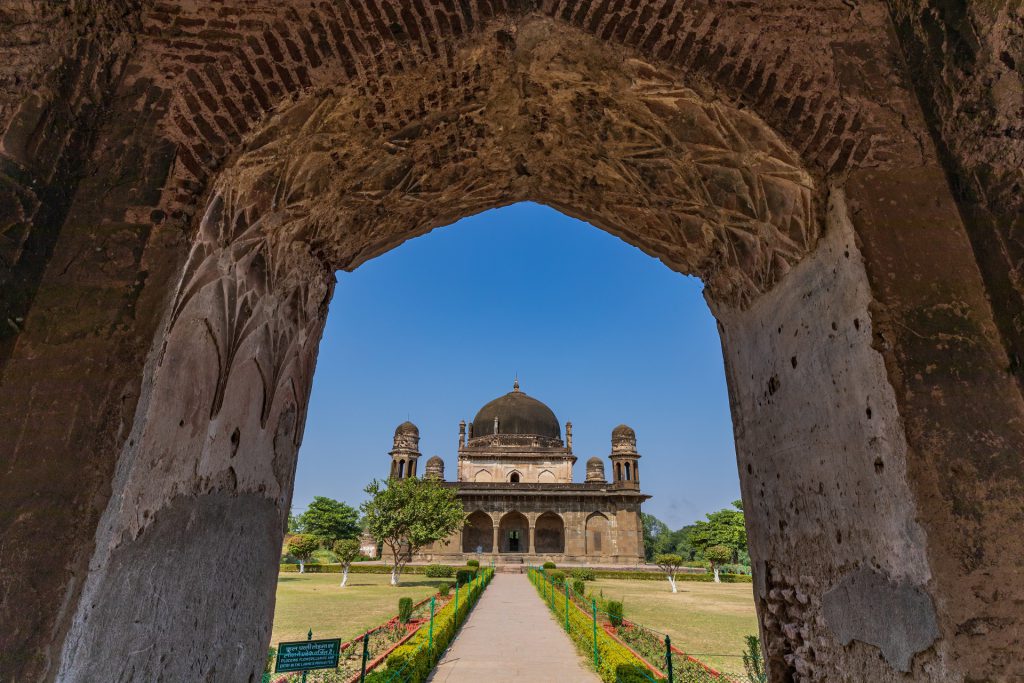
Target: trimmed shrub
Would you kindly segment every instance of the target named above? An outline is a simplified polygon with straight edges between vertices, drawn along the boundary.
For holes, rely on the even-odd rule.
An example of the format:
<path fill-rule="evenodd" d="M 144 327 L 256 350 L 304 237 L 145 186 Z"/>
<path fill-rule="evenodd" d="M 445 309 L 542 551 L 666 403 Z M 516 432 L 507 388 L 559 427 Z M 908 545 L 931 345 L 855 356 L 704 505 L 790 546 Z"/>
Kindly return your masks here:
<path fill-rule="evenodd" d="M 619 601 L 610 600 L 606 602 L 606 611 L 609 617 L 609 620 L 612 625 L 617 628 L 622 624 L 624 612 L 623 603 Z"/>
<path fill-rule="evenodd" d="M 267 658 L 264 673 L 273 673 L 273 667 L 277 652 L 275 647 L 271 646 L 268 650 Z"/>
<path fill-rule="evenodd" d="M 413 608 L 413 602 L 411 597 L 404 597 L 399 599 L 398 612 L 399 621 L 404 624 L 410 620 Z"/>
<path fill-rule="evenodd" d="M 570 573 L 573 578 L 583 581 L 592 581 L 596 580 L 596 574 L 594 570 L 589 568 L 575 568 L 577 569 L 572 569 Z"/>
<path fill-rule="evenodd" d="M 543 568 L 547 570 L 556 569 L 556 564 L 553 562 L 548 561 L 543 563 Z"/>
<path fill-rule="evenodd" d="M 471 581 L 476 577 L 477 573 L 476 569 L 459 569 L 456 573 L 456 581 L 457 585 L 461 586 Z"/>
<path fill-rule="evenodd" d="M 446 597 L 450 594 L 451 590 L 451 583 L 443 582 L 438 585 L 438 594 L 442 597 Z"/>
<path fill-rule="evenodd" d="M 615 671 L 615 679 L 616 683 L 649 683 L 651 680 L 651 672 L 644 666 L 636 664 L 619 664 Z"/>
<path fill-rule="evenodd" d="M 555 586 L 562 587 L 564 584 L 566 576 L 565 572 L 560 570 L 553 570 L 545 572 L 547 576 Z"/>
<path fill-rule="evenodd" d="M 454 575 L 455 570 L 452 566 L 437 564 L 432 564 L 425 567 L 424 575 L 433 578 L 448 578 Z"/>
<path fill-rule="evenodd" d="M 649 672 L 646 676 L 639 672 L 647 670 L 643 662 L 626 647 L 602 629 L 597 630 L 597 641 L 599 660 L 598 673 L 603 683 L 623 683 L 627 681 L 648 683 L 656 678 L 656 674 Z M 591 616 L 580 609 L 572 608 L 569 612 L 570 628 L 568 634 L 582 653 L 589 658 L 592 654 L 594 646 Z M 563 618 L 565 608 L 564 595 L 557 592 L 550 598 L 554 604 L 551 608 L 558 617 L 560 623 Z M 546 581 L 538 571 L 530 570 L 530 577 L 539 591 L 545 590 L 541 587 Z M 624 676 L 636 674 L 632 679 Z"/>
<path fill-rule="evenodd" d="M 478 560 L 474 559 L 469 559 L 466 563 L 468 567 L 479 568 L 480 564 Z"/>
<path fill-rule="evenodd" d="M 444 651 L 493 576 L 493 569 L 487 568 L 481 571 L 481 582 L 471 586 L 464 586 L 458 589 L 460 596 L 457 614 L 455 608 L 455 600 L 450 600 L 435 614 L 433 636 L 433 651 L 428 650 L 428 629 L 421 628 L 403 645 L 395 649 L 386 659 L 386 666 L 382 666 L 367 674 L 366 683 L 383 683 L 400 680 L 409 683 L 423 683 Z"/>
<path fill-rule="evenodd" d="M 572 580 L 571 587 L 573 592 L 581 597 L 585 597 L 585 583 L 582 579 L 574 578 Z"/>

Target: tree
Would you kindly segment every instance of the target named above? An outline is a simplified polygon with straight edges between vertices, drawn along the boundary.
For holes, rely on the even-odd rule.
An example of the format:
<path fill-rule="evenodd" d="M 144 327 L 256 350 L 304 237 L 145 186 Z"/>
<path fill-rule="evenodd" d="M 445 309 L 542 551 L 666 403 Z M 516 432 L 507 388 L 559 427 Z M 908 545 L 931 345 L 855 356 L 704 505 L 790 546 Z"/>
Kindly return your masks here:
<path fill-rule="evenodd" d="M 646 513 L 641 513 L 643 529 L 643 536 L 645 551 L 645 560 L 650 562 L 657 554 L 671 552 L 671 530 L 660 520 L 654 516 Z"/>
<path fill-rule="evenodd" d="M 287 533 L 297 533 L 301 530 L 299 529 L 298 516 L 289 511 L 287 519 Z"/>
<path fill-rule="evenodd" d="M 700 551 L 693 545 L 693 534 L 695 527 L 694 525 L 687 525 L 671 533 L 670 542 L 670 551 L 680 555 L 687 561 L 693 561 L 697 559 Z"/>
<path fill-rule="evenodd" d="M 322 496 L 316 496 L 305 511 L 298 518 L 299 530 L 303 533 L 318 537 L 325 546 L 330 546 L 334 541 L 355 538 L 359 535 L 358 512 L 350 506 L 342 502 Z"/>
<path fill-rule="evenodd" d="M 677 593 L 676 575 L 683 564 L 684 560 L 679 554 L 660 554 L 655 557 L 655 562 L 666 575 L 671 587 L 673 593 Z"/>
<path fill-rule="evenodd" d="M 708 521 L 698 521 L 694 525 L 689 538 L 693 546 L 706 555 L 706 550 L 713 546 L 727 546 L 730 550 L 730 561 L 738 561 L 740 554 L 747 551 L 747 538 L 741 501 L 734 501 L 733 505 L 735 509 L 723 509 L 706 515 Z"/>
<path fill-rule="evenodd" d="M 332 548 L 342 564 L 343 568 L 343 575 L 340 587 L 346 587 L 350 567 L 353 561 L 359 557 L 360 553 L 360 545 L 359 540 L 349 539 L 335 541 Z"/>
<path fill-rule="evenodd" d="M 716 545 L 706 549 L 704 552 L 705 558 L 711 565 L 714 576 L 714 582 L 720 583 L 720 565 L 729 562 L 732 558 L 732 549 L 727 546 L 721 545 Z"/>
<path fill-rule="evenodd" d="M 391 584 L 398 585 L 399 577 L 405 565 L 417 551 L 429 544 L 447 537 L 462 527 L 465 520 L 464 510 L 453 489 L 431 479 L 420 479 L 413 477 L 405 479 L 391 479 L 383 484 L 375 480 L 364 490 L 372 497 L 361 506 L 366 522 L 366 528 L 369 533 L 391 551 L 393 561 Z"/>
<path fill-rule="evenodd" d="M 306 534 L 297 534 L 290 539 L 288 546 L 288 553 L 299 559 L 300 573 L 304 573 L 304 567 L 305 561 L 309 559 L 313 552 L 319 548 L 320 542 L 318 538 L 314 536 Z"/>

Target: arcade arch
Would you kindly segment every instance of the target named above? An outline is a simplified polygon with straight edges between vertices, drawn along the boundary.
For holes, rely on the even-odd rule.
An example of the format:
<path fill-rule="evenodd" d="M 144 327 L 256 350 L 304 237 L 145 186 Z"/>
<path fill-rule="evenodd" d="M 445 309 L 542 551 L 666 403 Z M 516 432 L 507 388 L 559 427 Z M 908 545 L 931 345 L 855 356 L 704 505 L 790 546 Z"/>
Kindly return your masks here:
<path fill-rule="evenodd" d="M 560 554 L 565 552 L 565 526 L 562 517 L 556 513 L 549 511 L 543 513 L 537 517 L 534 530 L 535 542 L 535 550 L 537 554 Z"/>
<path fill-rule="evenodd" d="M 476 510 L 468 515 L 462 533 L 462 552 L 467 553 L 491 553 L 493 549 L 493 521 L 490 515 L 480 510 Z"/>
<path fill-rule="evenodd" d="M 499 525 L 499 553 L 528 553 L 530 524 L 525 515 L 517 511 L 511 511 L 502 516 Z"/>

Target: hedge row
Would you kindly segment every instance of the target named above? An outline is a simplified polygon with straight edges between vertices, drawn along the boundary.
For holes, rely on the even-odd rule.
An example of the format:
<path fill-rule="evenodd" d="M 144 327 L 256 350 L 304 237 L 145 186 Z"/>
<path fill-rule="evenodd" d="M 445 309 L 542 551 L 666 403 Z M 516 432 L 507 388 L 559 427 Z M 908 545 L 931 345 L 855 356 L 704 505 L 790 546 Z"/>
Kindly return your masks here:
<path fill-rule="evenodd" d="M 610 636 L 603 629 L 597 628 L 598 665 L 596 670 L 604 683 L 620 683 L 624 681 L 648 681 L 658 676 L 649 675 L 647 666 L 627 648 Z M 592 619 L 574 605 L 568 609 L 569 635 L 584 656 L 593 662 L 594 636 L 594 628 Z M 564 592 L 557 591 L 548 594 L 548 606 L 554 612 L 559 624 L 564 627 L 566 608 L 566 598 Z M 527 574 L 537 590 L 543 594 L 541 585 L 545 580 L 541 572 L 535 569 L 530 569 Z"/>
<path fill-rule="evenodd" d="M 365 564 L 351 564 L 350 573 L 384 574 L 391 574 L 392 566 L 377 564 L 373 565 Z M 342 573 L 344 567 L 340 564 L 329 564 L 305 563 L 305 569 L 306 573 Z M 431 565 L 408 565 L 403 569 L 402 574 L 408 574 L 423 575 Z M 281 563 L 280 572 L 299 572 L 299 565 L 292 563 Z M 457 570 L 466 568 L 453 566 L 451 570 L 453 576 Z"/>
<path fill-rule="evenodd" d="M 665 581 L 665 573 L 653 571 L 608 570 L 586 570 L 597 578 Z M 350 573 L 391 574 L 391 565 L 383 565 L 353 564 L 350 569 Z M 342 564 L 327 564 L 307 563 L 304 570 L 308 573 L 342 573 Z M 713 574 L 709 573 L 701 574 L 679 573 L 675 576 L 677 581 L 713 582 Z M 721 573 L 720 578 L 723 583 L 752 583 L 752 577 L 748 575 Z M 435 567 L 439 565 L 408 565 L 403 570 L 402 574 L 426 574 L 428 567 Z M 299 572 L 299 564 L 281 563 L 280 572 Z M 451 567 L 452 576 L 457 571 L 466 567 L 443 565 Z M 578 570 L 571 570 L 575 575 Z"/>
<path fill-rule="evenodd" d="M 649 580 L 667 581 L 666 576 L 663 572 L 634 571 L 624 570 L 594 570 L 597 579 L 605 578 L 614 579 Z M 676 581 L 714 582 L 714 577 L 712 573 L 698 574 L 676 573 Z M 721 573 L 720 578 L 722 583 L 752 583 L 752 577 L 748 575 Z"/>
<path fill-rule="evenodd" d="M 425 681 L 483 591 L 494 575 L 494 570 L 488 567 L 480 570 L 478 579 L 458 588 L 458 612 L 454 596 L 434 617 L 432 649 L 430 646 L 429 628 L 422 626 L 411 639 L 394 650 L 387 658 L 386 668 L 377 668 L 366 677 L 366 683 L 421 683 Z"/>

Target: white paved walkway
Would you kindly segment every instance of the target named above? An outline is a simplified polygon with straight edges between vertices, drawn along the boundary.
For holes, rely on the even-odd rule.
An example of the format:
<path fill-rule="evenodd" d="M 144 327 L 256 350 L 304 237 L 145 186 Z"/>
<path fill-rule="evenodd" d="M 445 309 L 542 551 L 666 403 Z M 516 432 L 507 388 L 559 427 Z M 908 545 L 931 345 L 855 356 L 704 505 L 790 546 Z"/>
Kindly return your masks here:
<path fill-rule="evenodd" d="M 601 680 L 584 663 L 575 646 L 559 626 L 525 574 L 496 574 L 429 680 L 441 683 L 483 682 L 490 683 L 506 682 L 527 683 L 551 682 L 568 683 L 592 683 Z"/>

